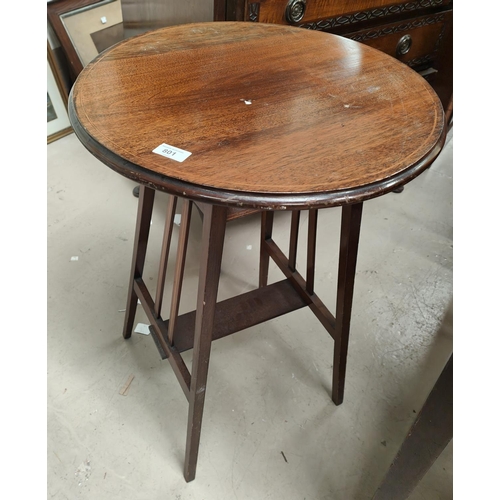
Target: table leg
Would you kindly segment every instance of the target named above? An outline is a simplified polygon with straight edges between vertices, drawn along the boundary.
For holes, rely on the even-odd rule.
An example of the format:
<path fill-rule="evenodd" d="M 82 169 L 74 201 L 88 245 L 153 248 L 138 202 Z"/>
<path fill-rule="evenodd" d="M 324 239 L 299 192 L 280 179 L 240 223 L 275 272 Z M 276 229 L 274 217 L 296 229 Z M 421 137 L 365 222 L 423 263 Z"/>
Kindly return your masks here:
<path fill-rule="evenodd" d="M 261 237 L 260 258 L 259 281 L 259 287 L 263 287 L 267 285 L 268 278 L 269 264 L 270 255 L 265 248 L 264 242 L 272 238 L 272 233 L 274 216 L 274 212 L 270 211 L 263 211 L 261 215 Z"/>
<path fill-rule="evenodd" d="M 207 205 L 204 209 L 202 245 L 195 326 L 193 354 L 189 400 L 189 409 L 186 451 L 184 469 L 184 476 L 187 482 L 192 481 L 195 477 L 199 446 L 203 411 L 214 320 L 215 309 L 220 273 L 227 214 L 227 208 L 217 206 Z"/>
<path fill-rule="evenodd" d="M 160 263 L 159 268 L 154 312 L 156 317 L 160 317 L 161 313 L 166 276 L 167 266 L 173 229 L 175 214 L 177 203 L 177 196 L 170 195 L 169 197 L 165 222 L 164 232 L 160 257 Z"/>
<path fill-rule="evenodd" d="M 291 215 L 291 219 L 290 240 L 289 245 L 288 266 L 292 271 L 296 271 L 297 252 L 298 244 L 298 239 L 300 220 L 300 210 L 294 210 Z"/>
<path fill-rule="evenodd" d="M 315 294 L 314 293 L 315 262 L 316 254 L 317 225 L 318 221 L 318 209 L 313 209 L 309 211 L 308 232 L 307 257 L 306 291 L 311 295 Z"/>
<path fill-rule="evenodd" d="M 356 265 L 362 210 L 362 203 L 347 205 L 342 208 L 342 213 L 337 292 L 336 317 L 336 336 L 334 346 L 333 378 L 332 389 L 332 400 L 337 406 L 343 402 L 345 381 L 347 354 L 350 325 Z"/>
<path fill-rule="evenodd" d="M 136 313 L 138 297 L 134 290 L 134 280 L 142 276 L 145 260 L 155 193 L 154 189 L 141 185 L 139 191 L 139 197 L 137 217 L 134 247 L 133 253 L 131 274 L 127 299 L 123 336 L 126 339 L 130 338 Z"/>
<path fill-rule="evenodd" d="M 178 242 L 177 258 L 176 263 L 173 285 L 173 289 L 172 293 L 169 325 L 168 330 L 168 340 L 171 345 L 173 343 L 174 332 L 178 316 L 184 273 L 185 263 L 187 252 L 187 248 L 191 214 L 193 202 L 186 199 L 182 202 L 184 203 L 181 216 L 181 224 Z"/>

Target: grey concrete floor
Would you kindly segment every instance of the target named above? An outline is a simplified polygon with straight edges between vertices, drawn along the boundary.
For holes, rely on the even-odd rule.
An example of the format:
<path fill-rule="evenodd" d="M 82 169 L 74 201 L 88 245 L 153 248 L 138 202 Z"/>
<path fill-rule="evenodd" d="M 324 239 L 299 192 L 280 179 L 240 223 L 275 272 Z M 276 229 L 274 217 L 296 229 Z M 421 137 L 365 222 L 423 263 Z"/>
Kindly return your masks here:
<path fill-rule="evenodd" d="M 187 402 L 167 361 L 161 361 L 151 337 L 135 333 L 128 342 L 121 337 L 138 200 L 131 195 L 134 183 L 100 164 L 72 134 L 48 145 L 48 178 L 47 433 L 48 499 L 183 499 L 370 500 L 453 349 L 451 328 L 439 329 L 452 298 L 452 209 L 453 137 L 432 167 L 398 193 L 365 202 L 358 262 L 344 403 L 337 408 L 330 399 L 333 341 L 309 310 L 303 309 L 213 343 L 196 480 L 185 484 L 182 473 L 186 432 Z M 227 229 L 219 296 L 220 300 L 257 287 L 259 216 L 252 216 L 231 222 Z M 317 264 L 317 294 L 334 309 L 340 209 L 320 210 Z M 411 495 L 410 500 L 443 500 L 452 498 L 452 447 L 451 443 Z M 194 210 L 181 306 L 182 313 L 195 307 L 201 219 Z M 167 194 L 158 194 L 144 279 L 154 292 Z M 290 213 L 276 214 L 275 239 L 286 249 Z M 282 279 L 277 268 L 271 267 L 271 280 Z M 137 323 L 149 323 L 139 306 Z M 298 261 L 303 263 L 305 248 L 302 238 Z M 125 395 L 119 393 L 132 375 L 133 379 Z M 303 217 L 301 227 L 303 236 L 308 222 Z M 191 359 L 189 351 L 184 357 L 189 368 Z M 168 286 L 164 304 L 170 304 Z M 172 257 L 168 277 L 172 277 Z"/>

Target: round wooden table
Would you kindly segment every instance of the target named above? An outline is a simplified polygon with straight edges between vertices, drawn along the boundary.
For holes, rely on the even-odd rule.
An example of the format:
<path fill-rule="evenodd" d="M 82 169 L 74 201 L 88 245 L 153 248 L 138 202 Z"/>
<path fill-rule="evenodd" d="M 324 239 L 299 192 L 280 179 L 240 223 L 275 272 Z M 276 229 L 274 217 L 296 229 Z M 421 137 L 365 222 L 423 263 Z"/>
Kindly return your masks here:
<path fill-rule="evenodd" d="M 169 360 L 189 403 L 188 427 L 184 475 L 187 481 L 195 478 L 211 341 L 307 305 L 334 339 L 333 402 L 339 405 L 343 401 L 348 341 L 356 262 L 363 201 L 393 191 L 423 172 L 440 153 L 446 134 L 443 109 L 436 94 L 422 77 L 400 62 L 368 46 L 328 33 L 268 24 L 224 22 L 181 25 L 154 31 L 123 41 L 98 56 L 80 73 L 69 98 L 69 116 L 76 134 L 87 149 L 111 169 L 140 183 L 139 207 L 123 337 L 130 338 L 139 298 L 151 323 L 150 331 L 162 357 Z M 262 211 L 259 289 L 216 303 L 226 222 L 232 212 L 251 209 Z M 335 317 L 314 292 L 315 253 L 318 209 L 340 205 L 342 209 L 336 312 Z M 191 213 L 194 202 L 204 215 L 197 308 L 189 314 L 178 315 Z M 142 278 L 155 190 L 170 193 L 155 296 L 150 293 Z M 177 200 L 183 203 L 169 320 L 163 320 L 161 313 L 167 263 Z M 273 213 L 277 210 L 291 210 L 290 243 L 287 256 L 272 239 Z M 300 209 L 309 211 L 306 278 L 295 269 Z M 284 273 L 284 280 L 268 285 L 267 278 L 270 257 Z M 180 353 L 193 347 L 193 366 L 189 372 Z"/>

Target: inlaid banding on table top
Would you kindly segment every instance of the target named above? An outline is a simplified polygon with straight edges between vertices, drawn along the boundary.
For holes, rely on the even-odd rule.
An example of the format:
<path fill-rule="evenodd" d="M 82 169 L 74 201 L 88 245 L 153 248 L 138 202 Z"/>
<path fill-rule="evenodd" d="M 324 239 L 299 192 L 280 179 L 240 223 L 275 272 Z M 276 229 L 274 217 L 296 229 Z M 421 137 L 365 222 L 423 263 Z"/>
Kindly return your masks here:
<path fill-rule="evenodd" d="M 267 195 L 318 193 L 358 190 L 358 200 L 362 199 L 363 185 L 373 187 L 418 165 L 419 172 L 434 159 L 436 147 L 443 139 L 444 120 L 442 107 L 435 93 L 424 79 L 400 62 L 367 46 L 331 34 L 284 26 L 224 22 L 171 27 L 126 40 L 97 57 L 80 75 L 74 87 L 70 115 L 77 134 L 88 149 L 110 166 L 116 168 L 108 152 L 120 159 L 123 165 L 138 170 L 158 188 L 169 191 L 169 180 L 224 192 Z M 190 152 L 189 158 L 180 163 L 151 152 L 163 142 Z M 391 189 L 384 186 L 379 194 Z"/>

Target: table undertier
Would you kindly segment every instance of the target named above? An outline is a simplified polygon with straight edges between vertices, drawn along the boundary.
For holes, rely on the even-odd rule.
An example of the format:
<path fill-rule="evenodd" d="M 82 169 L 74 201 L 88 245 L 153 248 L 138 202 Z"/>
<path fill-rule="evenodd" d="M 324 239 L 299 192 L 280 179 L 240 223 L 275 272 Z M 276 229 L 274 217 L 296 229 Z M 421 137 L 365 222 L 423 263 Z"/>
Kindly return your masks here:
<path fill-rule="evenodd" d="M 308 305 L 296 292 L 290 281 L 286 279 L 265 287 L 256 289 L 220 302 L 216 304 L 212 340 L 216 340 L 296 310 Z M 178 351 L 182 352 L 191 349 L 194 343 L 194 335 L 196 311 L 192 311 L 178 317 L 175 331 L 173 344 Z M 168 321 L 166 319 L 164 331 L 168 331 Z"/>

